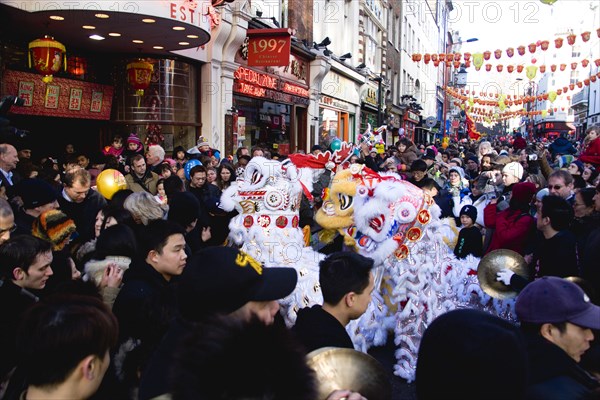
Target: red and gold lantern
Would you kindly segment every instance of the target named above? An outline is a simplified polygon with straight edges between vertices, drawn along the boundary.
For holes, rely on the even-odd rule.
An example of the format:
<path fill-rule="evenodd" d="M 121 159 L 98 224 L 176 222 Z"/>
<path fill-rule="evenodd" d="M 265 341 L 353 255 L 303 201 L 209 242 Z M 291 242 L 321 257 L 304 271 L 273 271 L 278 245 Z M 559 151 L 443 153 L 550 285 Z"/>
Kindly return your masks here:
<path fill-rule="evenodd" d="M 490 59 L 491 55 L 491 52 L 487 50 L 483 52 L 483 56 L 486 61 Z"/>
<path fill-rule="evenodd" d="M 502 72 L 503 69 L 503 65 L 502 64 L 498 64 L 496 67 L 498 72 Z"/>
<path fill-rule="evenodd" d="M 561 48 L 563 44 L 563 38 L 559 37 L 554 40 L 555 44 L 556 49 L 557 48 Z"/>
<path fill-rule="evenodd" d="M 514 70 L 514 65 L 508 65 L 507 68 L 508 73 L 512 73 Z"/>
<path fill-rule="evenodd" d="M 496 59 L 500 59 L 502 55 L 502 50 L 498 49 L 494 51 L 494 55 Z"/>
<path fill-rule="evenodd" d="M 566 66 L 568 65 L 565 64 L 560 64 L 560 71 L 564 71 L 566 70 Z"/>
<path fill-rule="evenodd" d="M 517 49 L 519 55 L 521 55 L 521 56 L 525 54 L 525 48 L 526 50 L 525 46 L 519 46 Z"/>
<path fill-rule="evenodd" d="M 490 64 L 485 64 L 485 68 L 487 72 L 490 72 L 492 67 L 492 65 Z"/>
<path fill-rule="evenodd" d="M 563 89 L 557 89 L 556 91 L 557 95 L 561 95 L 563 91 Z"/>
<path fill-rule="evenodd" d="M 139 61 L 132 62 L 127 65 L 128 81 L 131 87 L 136 91 L 136 96 L 144 96 L 144 90 L 148 88 L 150 84 L 153 71 L 153 64 L 142 60 L 137 60 Z"/>
<path fill-rule="evenodd" d="M 534 53 L 535 53 L 537 45 L 534 43 L 530 43 L 528 46 L 528 48 L 529 52 L 533 54 Z"/>
<path fill-rule="evenodd" d="M 464 61 L 469 61 L 471 57 L 471 53 L 469 52 L 465 52 L 464 54 L 463 52 L 463 57 Z"/>
<path fill-rule="evenodd" d="M 47 83 L 51 82 L 53 74 L 57 73 L 63 66 L 66 70 L 66 50 L 64 45 L 49 36 L 44 36 L 43 38 L 37 39 L 29 43 L 29 67 L 33 66 L 38 73 L 44 75 L 43 81 Z"/>
<path fill-rule="evenodd" d="M 522 65 L 518 65 L 517 67 L 517 71 L 518 73 L 522 73 L 523 72 L 524 66 Z"/>
<path fill-rule="evenodd" d="M 427 64 L 430 62 L 431 58 L 431 54 L 427 53 L 425 54 L 424 55 L 424 63 Z"/>
<path fill-rule="evenodd" d="M 571 34 L 567 36 L 567 40 L 569 45 L 574 45 L 577 37 L 575 34 Z"/>
<path fill-rule="evenodd" d="M 589 64 L 589 60 L 585 59 L 581 60 L 581 63 L 584 68 L 588 66 Z"/>
<path fill-rule="evenodd" d="M 540 71 L 541 73 L 545 73 L 546 71 L 546 65 L 541 65 L 540 67 Z"/>
<path fill-rule="evenodd" d="M 598 60 L 597 58 L 594 62 L 597 67 L 600 67 L 600 57 Z"/>
<path fill-rule="evenodd" d="M 540 46 L 542 51 L 546 51 L 549 47 L 549 42 L 548 40 L 544 40 L 540 42 Z"/>
<path fill-rule="evenodd" d="M 590 31 L 586 31 L 586 32 L 581 33 L 581 35 L 583 42 L 588 42 L 591 36 L 591 32 Z"/>
<path fill-rule="evenodd" d="M 550 70 L 553 72 L 555 72 L 557 68 L 557 65 L 554 64 L 550 66 Z"/>
<path fill-rule="evenodd" d="M 506 50 L 506 52 L 508 57 L 513 57 L 514 53 L 514 48 L 510 47 Z"/>

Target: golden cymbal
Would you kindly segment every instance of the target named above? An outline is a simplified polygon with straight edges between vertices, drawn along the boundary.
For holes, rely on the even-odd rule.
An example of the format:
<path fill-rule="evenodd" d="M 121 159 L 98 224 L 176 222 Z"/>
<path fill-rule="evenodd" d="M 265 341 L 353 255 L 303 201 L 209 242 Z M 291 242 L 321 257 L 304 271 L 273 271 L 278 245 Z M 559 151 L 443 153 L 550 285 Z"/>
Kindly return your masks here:
<path fill-rule="evenodd" d="M 392 386 L 388 374 L 378 361 L 369 355 L 352 349 L 329 347 L 315 350 L 307 355 L 308 365 L 316 372 L 318 383 L 318 400 L 325 400 L 333 391 L 346 389 L 359 393 L 369 400 L 387 400 L 391 399 Z"/>
<path fill-rule="evenodd" d="M 498 249 L 486 254 L 480 261 L 478 268 L 477 274 L 480 285 L 483 291 L 492 297 L 498 299 L 507 299 L 516 297 L 518 292 L 503 283 L 496 280 L 496 273 L 505 268 L 509 269 L 519 276 L 529 279 L 529 272 L 524 258 L 518 253 L 514 251 L 506 249 Z"/>

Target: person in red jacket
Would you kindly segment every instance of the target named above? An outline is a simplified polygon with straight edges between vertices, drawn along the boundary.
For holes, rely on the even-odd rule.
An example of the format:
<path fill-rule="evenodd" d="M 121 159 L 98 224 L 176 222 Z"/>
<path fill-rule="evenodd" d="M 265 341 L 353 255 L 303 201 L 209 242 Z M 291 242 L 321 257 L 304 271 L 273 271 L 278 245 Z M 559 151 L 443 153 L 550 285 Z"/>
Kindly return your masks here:
<path fill-rule="evenodd" d="M 491 241 L 486 253 L 499 249 L 509 249 L 524 255 L 528 244 L 534 239 L 535 231 L 535 220 L 529 213 L 530 203 L 536 192 L 536 188 L 535 184 L 528 182 L 523 182 L 515 185 L 512 190 L 512 194 L 508 209 L 497 213 L 495 198 L 490 203 L 484 210 L 484 221 L 486 228 L 491 228 L 495 229 L 492 236 Z"/>
<path fill-rule="evenodd" d="M 600 167 L 600 123 L 589 128 L 586 133 L 587 133 L 586 137 L 584 141 L 587 144 L 584 149 L 579 158 L 579 160 L 585 163 L 591 164 L 595 167 Z"/>
<path fill-rule="evenodd" d="M 520 132 L 516 132 L 515 134 L 515 138 L 513 142 L 513 148 L 517 153 L 519 149 L 520 150 L 524 149 L 527 147 L 527 143 Z"/>

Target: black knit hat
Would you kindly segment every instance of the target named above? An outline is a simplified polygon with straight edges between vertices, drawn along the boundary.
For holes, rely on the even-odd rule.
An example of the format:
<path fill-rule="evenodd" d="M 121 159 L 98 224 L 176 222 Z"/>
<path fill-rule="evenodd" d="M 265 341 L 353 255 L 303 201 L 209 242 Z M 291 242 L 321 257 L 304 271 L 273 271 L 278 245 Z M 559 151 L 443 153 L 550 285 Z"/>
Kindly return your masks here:
<path fill-rule="evenodd" d="M 55 192 L 50 184 L 40 179 L 26 179 L 18 183 L 17 188 L 17 192 L 23 201 L 23 209 L 31 209 L 51 203 L 57 200 L 57 193 Z"/>
<path fill-rule="evenodd" d="M 465 215 L 472 219 L 473 223 L 477 222 L 476 221 L 478 212 L 477 213 L 477 208 L 471 205 L 464 205 L 460 211 L 459 217 L 460 216 Z"/>

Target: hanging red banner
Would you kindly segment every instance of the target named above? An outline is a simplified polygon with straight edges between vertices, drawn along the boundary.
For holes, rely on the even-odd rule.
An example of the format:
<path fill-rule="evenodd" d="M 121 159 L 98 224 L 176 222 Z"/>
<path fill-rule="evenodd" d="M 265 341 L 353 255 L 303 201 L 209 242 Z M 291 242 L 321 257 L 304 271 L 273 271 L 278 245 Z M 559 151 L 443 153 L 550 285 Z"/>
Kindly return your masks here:
<path fill-rule="evenodd" d="M 249 29 L 247 32 L 248 40 L 248 66 L 286 66 L 289 64 L 291 47 L 291 30 L 287 28 L 279 29 Z"/>

